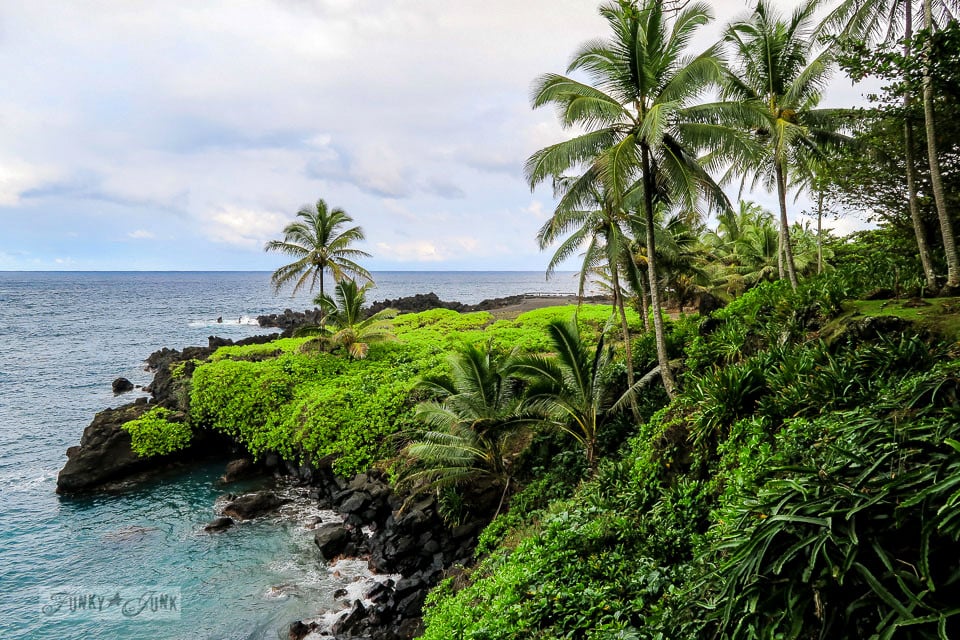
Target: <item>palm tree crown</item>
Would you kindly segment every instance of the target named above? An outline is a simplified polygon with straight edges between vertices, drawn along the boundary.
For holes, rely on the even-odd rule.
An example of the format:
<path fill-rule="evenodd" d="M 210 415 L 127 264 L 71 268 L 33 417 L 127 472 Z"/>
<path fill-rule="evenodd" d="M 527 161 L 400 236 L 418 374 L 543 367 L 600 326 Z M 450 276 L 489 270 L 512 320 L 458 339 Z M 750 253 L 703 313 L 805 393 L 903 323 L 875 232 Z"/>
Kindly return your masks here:
<path fill-rule="evenodd" d="M 266 243 L 264 250 L 280 252 L 295 258 L 294 262 L 281 267 L 272 274 L 271 281 L 276 291 L 293 281 L 292 296 L 305 286 L 311 292 L 319 281 L 320 296 L 324 295 L 324 275 L 328 269 L 336 282 L 358 277 L 372 282 L 372 277 L 368 271 L 354 261 L 358 258 L 371 256 L 367 252 L 349 247 L 352 243 L 364 240 L 362 227 L 356 226 L 342 229 L 354 220 L 340 208 L 329 209 L 324 199 L 318 199 L 313 207 L 304 206 L 297 213 L 298 220 L 287 225 L 283 230 L 284 240 L 272 240 Z"/>

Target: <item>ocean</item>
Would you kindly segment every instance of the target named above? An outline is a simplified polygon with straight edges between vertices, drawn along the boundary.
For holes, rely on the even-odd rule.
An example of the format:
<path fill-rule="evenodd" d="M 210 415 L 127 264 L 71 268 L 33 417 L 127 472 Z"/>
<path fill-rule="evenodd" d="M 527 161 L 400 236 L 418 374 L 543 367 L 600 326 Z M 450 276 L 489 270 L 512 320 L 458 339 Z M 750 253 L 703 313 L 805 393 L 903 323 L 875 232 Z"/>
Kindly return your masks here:
<path fill-rule="evenodd" d="M 56 475 L 65 462 L 65 449 L 76 444 L 96 412 L 134 400 L 140 391 L 114 397 L 110 382 L 121 375 L 142 386 L 152 379 L 142 363 L 150 353 L 163 347 L 205 346 L 210 335 L 236 339 L 271 331 L 256 326 L 257 315 L 310 308 L 312 295 L 274 295 L 266 272 L 0 272 L 0 638 L 76 640 L 89 638 L 200 639 L 285 639 L 290 621 L 312 617 L 334 606 L 333 591 L 349 584 L 364 571 L 360 562 L 326 567 L 315 552 L 309 522 L 336 518 L 317 509 L 296 486 L 283 489 L 294 500 L 275 517 L 243 523 L 223 534 L 204 534 L 203 525 L 213 519 L 227 489 L 216 485 L 223 466 L 213 465 L 168 475 L 122 491 L 64 498 L 54 494 Z M 546 282 L 542 272 L 375 272 L 377 287 L 369 296 L 371 301 L 434 291 L 441 299 L 475 303 L 484 299 L 532 292 L 565 293 L 577 290 L 573 273 L 559 273 Z M 115 614 L 108 600 L 64 598 L 54 594 L 146 593 L 153 586 L 153 593 L 171 597 L 158 607 L 154 598 L 135 615 Z"/>

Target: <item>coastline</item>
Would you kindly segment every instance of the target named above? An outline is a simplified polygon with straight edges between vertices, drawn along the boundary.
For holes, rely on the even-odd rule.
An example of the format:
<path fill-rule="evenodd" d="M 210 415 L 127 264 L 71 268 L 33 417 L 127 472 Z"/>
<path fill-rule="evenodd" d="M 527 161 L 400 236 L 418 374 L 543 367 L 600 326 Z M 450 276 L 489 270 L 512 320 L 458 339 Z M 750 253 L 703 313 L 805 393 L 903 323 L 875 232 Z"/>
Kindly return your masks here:
<path fill-rule="evenodd" d="M 317 635 L 329 632 L 340 638 L 379 638 L 386 640 L 412 637 L 420 628 L 420 609 L 428 591 L 454 566 L 470 564 L 477 534 L 487 522 L 482 516 L 452 530 L 442 522 L 435 499 L 418 502 L 409 511 L 399 512 L 402 503 L 382 477 L 366 474 L 344 477 L 333 472 L 327 459 L 300 466 L 270 455 L 256 467 L 262 477 L 289 477 L 310 491 L 320 507 L 333 509 L 344 521 L 342 525 L 327 523 L 314 535 L 319 555 L 331 563 L 350 558 L 367 563 L 372 576 L 400 575 L 396 578 L 376 578 L 356 597 L 338 601 L 339 608 L 291 625 L 290 637 L 330 637 Z M 183 414 L 190 409 L 183 405 L 184 385 L 173 373 L 179 367 L 189 375 L 195 365 L 222 346 L 260 345 L 279 336 L 274 334 L 235 341 L 210 337 L 207 347 L 188 347 L 180 351 L 165 348 L 151 354 L 147 361 L 155 377 L 147 389 L 152 401 L 140 398 L 119 408 L 99 412 L 85 432 L 80 447 L 71 447 L 75 458 L 79 450 L 100 448 L 100 458 L 89 460 L 83 468 L 104 470 L 103 459 L 122 462 L 85 486 L 72 486 L 68 480 L 72 473 L 60 474 L 65 480 L 57 492 L 93 491 L 118 484 L 125 487 L 158 471 L 189 467 L 199 459 L 209 460 L 211 455 L 233 458 L 244 449 L 237 440 L 200 441 L 184 451 L 151 459 L 145 464 L 129 454 L 129 435 L 121 428 L 124 423 L 158 405 Z M 510 318 L 529 310 L 567 304 L 576 300 L 566 296 L 511 297 L 495 301 L 485 301 L 495 318 Z M 343 545 L 330 547 L 330 536 Z"/>

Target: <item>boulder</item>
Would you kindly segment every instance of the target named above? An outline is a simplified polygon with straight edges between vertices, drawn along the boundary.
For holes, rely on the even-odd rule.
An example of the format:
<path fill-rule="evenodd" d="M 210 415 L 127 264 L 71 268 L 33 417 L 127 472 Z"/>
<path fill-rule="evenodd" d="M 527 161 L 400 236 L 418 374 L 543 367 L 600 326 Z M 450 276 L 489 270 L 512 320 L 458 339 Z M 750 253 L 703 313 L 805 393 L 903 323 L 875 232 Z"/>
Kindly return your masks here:
<path fill-rule="evenodd" d="M 249 477 L 256 474 L 257 470 L 252 460 L 248 458 L 240 458 L 231 461 L 226 465 L 224 473 L 220 478 L 220 482 L 224 484 L 234 482 L 241 479 Z"/>
<path fill-rule="evenodd" d="M 79 446 L 70 447 L 67 451 L 68 461 L 58 475 L 57 493 L 65 493 L 86 490 L 120 477 L 134 473 L 154 464 L 153 459 L 142 459 L 132 451 L 130 434 L 121 427 L 125 423 L 140 417 L 147 411 L 149 404 L 128 404 L 118 409 L 109 409 L 99 412 L 91 423 L 84 431 Z"/>
<path fill-rule="evenodd" d="M 112 389 L 115 394 L 119 394 L 128 392 L 134 389 L 133 383 L 126 378 L 122 377 L 118 377 L 113 381 L 112 385 Z"/>
<path fill-rule="evenodd" d="M 251 519 L 271 513 L 290 500 L 281 498 L 271 491 L 263 491 L 255 493 L 244 495 L 232 501 L 224 507 L 223 514 L 241 520 Z"/>
<path fill-rule="evenodd" d="M 289 628 L 288 635 L 289 640 L 302 640 L 312 632 L 318 628 L 318 623 L 313 622 L 306 624 L 301 621 L 298 621 L 291 624 Z"/>
<path fill-rule="evenodd" d="M 221 532 L 233 526 L 234 520 L 229 517 L 219 517 L 210 522 L 204 527 L 204 531 L 209 532 Z"/>
<path fill-rule="evenodd" d="M 331 523 L 324 526 L 317 530 L 314 536 L 315 543 L 319 549 L 323 559 L 328 561 L 344 553 L 350 545 L 352 541 L 352 537 L 349 531 L 342 524 L 336 523 Z"/>

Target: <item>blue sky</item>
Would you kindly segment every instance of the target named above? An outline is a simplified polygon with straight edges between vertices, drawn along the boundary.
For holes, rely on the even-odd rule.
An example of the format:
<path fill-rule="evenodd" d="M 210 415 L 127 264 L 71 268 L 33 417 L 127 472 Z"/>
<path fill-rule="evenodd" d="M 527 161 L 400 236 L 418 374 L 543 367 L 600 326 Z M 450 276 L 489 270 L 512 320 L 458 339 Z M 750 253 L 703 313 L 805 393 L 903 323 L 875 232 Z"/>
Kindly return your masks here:
<path fill-rule="evenodd" d="M 534 236 L 554 205 L 547 189 L 530 192 L 522 177 L 522 163 L 531 152 L 566 137 L 550 110 L 531 111 L 528 100 L 532 79 L 546 71 L 563 71 L 573 50 L 584 41 L 603 34 L 604 24 L 591 0 L 499 0 L 454 2 L 435 0 L 231 0 L 184 2 L 32 0 L 4 3 L 0 14 L 0 269 L 210 269 L 269 270 L 283 264 L 283 257 L 261 251 L 264 241 L 278 236 L 300 206 L 321 197 L 351 214 L 366 229 L 370 269 L 543 269 L 549 256 L 537 249 Z M 839 78 L 829 100 L 838 106 L 859 103 L 862 91 Z M 711 4 L 723 20 L 746 10 L 741 0 L 720 0 Z M 719 32 L 719 22 L 705 30 L 697 49 L 709 45 Z M 832 224 L 843 231 L 860 224 L 850 217 Z M 771 208 L 775 199 L 762 193 L 750 196 Z M 796 214 L 809 205 L 803 200 L 791 208 Z"/>

